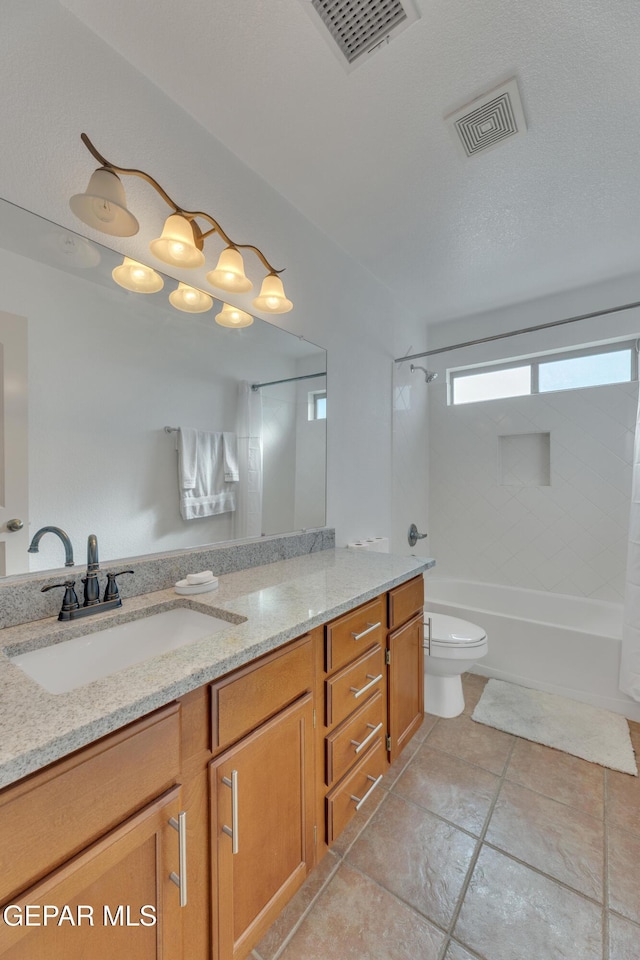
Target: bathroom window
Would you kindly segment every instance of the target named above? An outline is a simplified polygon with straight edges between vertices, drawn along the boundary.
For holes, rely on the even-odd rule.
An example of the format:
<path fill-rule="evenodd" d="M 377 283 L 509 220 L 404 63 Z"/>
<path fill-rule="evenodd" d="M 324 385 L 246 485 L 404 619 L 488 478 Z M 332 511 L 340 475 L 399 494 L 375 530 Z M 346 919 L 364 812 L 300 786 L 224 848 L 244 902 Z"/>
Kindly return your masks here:
<path fill-rule="evenodd" d="M 504 363 L 448 370 L 449 394 L 449 403 L 456 405 L 498 399 L 627 382 L 638 380 L 638 357 L 635 341 L 601 344 L 596 347 L 540 355 Z"/>
<path fill-rule="evenodd" d="M 528 395 L 531 393 L 531 365 L 526 365 L 457 376 L 452 380 L 453 396 L 453 404 L 471 403 L 486 400 Z"/>
<path fill-rule="evenodd" d="M 308 397 L 308 420 L 322 420 L 326 419 L 326 404 L 327 396 L 326 391 L 310 391 Z"/>
<path fill-rule="evenodd" d="M 581 355 L 539 363 L 539 393 L 625 382 L 629 382 L 633 377 L 633 359 L 636 352 L 628 347 L 622 350 L 618 349 L 602 353 Z"/>

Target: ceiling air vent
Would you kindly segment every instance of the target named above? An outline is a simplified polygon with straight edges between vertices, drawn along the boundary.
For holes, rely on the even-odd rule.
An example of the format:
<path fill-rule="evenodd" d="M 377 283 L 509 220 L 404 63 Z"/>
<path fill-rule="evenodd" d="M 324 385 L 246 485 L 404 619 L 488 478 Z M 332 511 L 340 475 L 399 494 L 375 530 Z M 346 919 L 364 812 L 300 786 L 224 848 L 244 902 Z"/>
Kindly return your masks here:
<path fill-rule="evenodd" d="M 299 0 L 330 45 L 334 53 L 349 72 L 364 55 L 372 52 L 418 19 L 419 13 L 412 0 Z"/>
<path fill-rule="evenodd" d="M 454 113 L 445 118 L 455 132 L 457 142 L 461 145 L 467 157 L 496 146 L 505 140 L 525 133 L 527 128 L 516 79 L 512 79 L 506 83 L 473 101 Z"/>

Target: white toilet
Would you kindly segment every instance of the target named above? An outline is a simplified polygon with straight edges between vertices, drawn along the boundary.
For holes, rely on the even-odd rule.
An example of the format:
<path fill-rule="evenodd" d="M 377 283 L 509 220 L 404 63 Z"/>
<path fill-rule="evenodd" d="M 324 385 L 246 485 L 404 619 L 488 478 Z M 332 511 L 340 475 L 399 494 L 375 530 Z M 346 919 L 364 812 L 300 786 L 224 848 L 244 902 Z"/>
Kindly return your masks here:
<path fill-rule="evenodd" d="M 425 608 L 424 616 L 425 678 L 425 712 L 445 718 L 457 717 L 464 710 L 464 700 L 461 677 L 472 665 L 488 653 L 487 635 L 483 628 L 467 621 L 440 613 L 431 613 Z"/>

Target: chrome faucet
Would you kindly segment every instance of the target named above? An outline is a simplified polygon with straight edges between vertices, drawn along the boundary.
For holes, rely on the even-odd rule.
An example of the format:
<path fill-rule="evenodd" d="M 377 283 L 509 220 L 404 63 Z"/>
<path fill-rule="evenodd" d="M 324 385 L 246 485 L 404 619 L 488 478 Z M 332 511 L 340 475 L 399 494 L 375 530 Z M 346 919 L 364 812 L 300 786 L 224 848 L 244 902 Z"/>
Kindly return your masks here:
<path fill-rule="evenodd" d="M 31 541 L 28 551 L 30 553 L 38 553 L 40 540 L 45 533 L 52 533 L 59 537 L 65 548 L 65 566 L 74 566 L 73 549 L 70 539 L 66 532 L 57 526 L 44 526 L 36 532 Z"/>
<path fill-rule="evenodd" d="M 59 614 L 58 620 L 70 620 L 91 615 L 100 611 L 114 609 L 122 605 L 116 578 L 124 574 L 133 574 L 133 569 L 107 574 L 107 583 L 103 599 L 100 602 L 98 574 L 99 569 L 97 536 L 90 534 L 87 543 L 87 564 L 86 577 L 81 579 L 84 586 L 84 602 L 81 608 L 74 589 L 76 581 L 68 580 L 63 583 L 51 584 L 42 588 L 42 592 L 61 587 L 65 589 L 62 607 Z M 66 537 L 69 547 L 68 556 L 72 561 L 66 565 L 73 565 L 70 541 L 64 532 L 54 527 L 45 527 L 36 534 L 30 548 L 31 553 L 37 551 L 37 538 L 47 531 L 55 532 Z"/>

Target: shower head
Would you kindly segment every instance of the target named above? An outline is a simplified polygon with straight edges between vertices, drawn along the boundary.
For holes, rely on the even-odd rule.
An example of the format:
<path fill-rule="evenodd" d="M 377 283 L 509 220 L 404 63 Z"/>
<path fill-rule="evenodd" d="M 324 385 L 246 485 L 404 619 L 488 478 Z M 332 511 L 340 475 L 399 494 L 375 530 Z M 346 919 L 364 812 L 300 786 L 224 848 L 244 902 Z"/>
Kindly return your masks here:
<path fill-rule="evenodd" d="M 412 373 L 418 370 L 422 371 L 425 375 L 425 383 L 430 383 L 438 377 L 438 373 L 436 372 L 430 371 L 423 367 L 411 364 L 410 369 Z"/>

